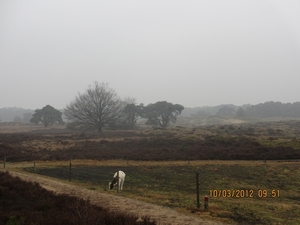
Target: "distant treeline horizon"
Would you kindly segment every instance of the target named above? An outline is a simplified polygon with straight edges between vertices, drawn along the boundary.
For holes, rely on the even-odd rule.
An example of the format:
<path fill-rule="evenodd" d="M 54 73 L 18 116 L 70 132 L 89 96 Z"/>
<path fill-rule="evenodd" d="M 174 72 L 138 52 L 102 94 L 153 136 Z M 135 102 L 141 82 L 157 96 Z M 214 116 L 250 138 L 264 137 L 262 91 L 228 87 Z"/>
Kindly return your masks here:
<path fill-rule="evenodd" d="M 219 116 L 224 117 L 247 118 L 270 118 L 277 117 L 292 118 L 296 118 L 300 117 L 300 102 L 290 103 L 285 103 L 270 101 L 264 103 L 260 103 L 255 105 L 246 104 L 241 106 L 237 106 L 232 104 L 224 104 L 217 106 L 210 106 L 189 108 L 185 108 L 181 114 L 181 116 L 186 117 L 198 117 Z"/>
<path fill-rule="evenodd" d="M 292 118 L 300 118 L 300 102 L 289 103 L 285 103 L 270 101 L 266 102 L 257 104 L 256 105 L 246 104 L 241 106 L 237 106 L 232 104 L 224 104 L 216 106 L 192 107 L 185 107 L 181 114 L 182 117 L 202 117 L 217 116 L 224 117 L 247 118 L 271 118 L 275 117 Z M 7 107 L 3 108 L 0 108 L 0 122 L 8 122 L 31 123 L 29 122 L 35 110 L 30 109 L 26 109 L 19 107 Z M 59 110 L 63 113 L 63 108 Z"/>

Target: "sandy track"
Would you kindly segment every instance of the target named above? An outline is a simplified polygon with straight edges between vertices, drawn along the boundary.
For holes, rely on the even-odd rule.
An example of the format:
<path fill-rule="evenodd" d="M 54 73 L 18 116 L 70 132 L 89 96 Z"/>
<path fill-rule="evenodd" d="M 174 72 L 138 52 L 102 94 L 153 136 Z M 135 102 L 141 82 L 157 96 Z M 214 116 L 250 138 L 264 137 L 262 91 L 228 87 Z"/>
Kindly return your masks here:
<path fill-rule="evenodd" d="M 194 216 L 190 216 L 182 214 L 174 210 L 169 208 L 124 197 L 119 195 L 119 196 L 103 193 L 101 193 L 95 190 L 89 190 L 85 188 L 51 179 L 43 177 L 38 175 L 18 172 L 12 171 L 8 171 L 11 175 L 20 177 L 23 180 L 33 182 L 37 182 L 44 188 L 59 194 L 64 193 L 77 196 L 84 199 L 89 199 L 92 204 L 98 205 L 102 207 L 108 208 L 112 211 L 119 211 L 123 212 L 130 213 L 140 216 L 150 216 L 150 218 L 156 221 L 158 225 L 205 225 L 224 225 L 224 223 L 204 220 L 198 217 Z M 0 171 L 7 171 L 1 169 Z"/>

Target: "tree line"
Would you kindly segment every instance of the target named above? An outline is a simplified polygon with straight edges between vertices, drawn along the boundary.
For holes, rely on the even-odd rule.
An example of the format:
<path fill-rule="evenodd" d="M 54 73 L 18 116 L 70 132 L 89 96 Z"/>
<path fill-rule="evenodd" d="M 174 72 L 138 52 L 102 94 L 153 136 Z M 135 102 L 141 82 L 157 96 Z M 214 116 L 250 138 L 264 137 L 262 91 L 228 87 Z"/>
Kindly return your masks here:
<path fill-rule="evenodd" d="M 212 116 L 242 118 L 270 118 L 274 117 L 285 118 L 300 118 L 300 102 L 290 103 L 284 103 L 271 101 L 254 105 L 249 105 L 236 106 L 231 104 L 215 106 L 211 106 L 192 108 L 184 108 L 183 106 L 166 102 L 159 102 L 145 106 L 142 104 L 137 105 L 133 98 L 129 98 L 121 100 L 114 90 L 110 88 L 107 84 L 100 84 L 96 82 L 91 86 L 84 93 L 79 95 L 63 110 L 54 113 L 52 106 L 46 106 L 42 109 L 34 111 L 29 109 L 24 109 L 15 107 L 11 108 L 0 108 L 0 122 L 12 121 L 16 123 L 42 123 L 46 126 L 56 123 L 60 124 L 64 123 L 58 116 L 62 116 L 68 123 L 69 128 L 79 128 L 93 129 L 97 123 L 96 129 L 101 131 L 103 127 L 111 129 L 133 129 L 136 125 L 138 118 L 146 118 L 146 124 L 155 127 L 166 127 L 171 123 L 176 121 L 177 116 L 181 114 L 184 117 L 195 117 L 200 118 Z M 50 118 L 56 115 L 59 119 L 55 120 Z M 115 103 L 112 106 L 109 102 L 109 100 Z M 110 104 L 108 112 L 106 104 Z M 51 110 L 53 111 L 54 115 L 51 115 Z M 44 114 L 47 115 L 44 121 Z M 95 107 L 99 103 L 99 108 Z M 101 116 L 95 116 L 100 113 Z M 69 116 L 65 116 L 66 112 Z M 102 96 L 99 100 L 99 95 Z M 91 123 L 95 124 L 92 127 Z M 78 115 L 74 114 L 76 111 Z"/>
<path fill-rule="evenodd" d="M 287 118 L 300 118 L 300 102 L 290 103 L 285 103 L 270 101 L 268 102 L 262 103 L 255 105 L 249 105 L 237 106 L 229 104 L 230 105 L 223 105 L 212 107 L 203 107 L 195 109 L 185 109 L 183 116 L 199 117 L 199 118 L 203 117 L 216 116 L 226 117 L 245 118 L 272 118 L 276 117 Z"/>
<path fill-rule="evenodd" d="M 138 118 L 146 118 L 146 124 L 153 127 L 166 128 L 171 122 L 175 123 L 178 115 L 180 115 L 184 107 L 179 104 L 173 104 L 165 101 L 161 101 L 145 106 L 142 104 L 136 105 L 134 98 L 127 98 L 123 100 L 119 97 L 114 89 L 110 88 L 108 84 L 95 82 L 94 84 L 89 86 L 87 90 L 83 93 L 79 93 L 72 102 L 69 103 L 64 110 L 64 115 L 67 119 L 69 128 L 74 129 L 96 130 L 101 133 L 105 129 L 134 129 Z M 30 122 L 37 124 L 41 122 L 46 127 L 53 124 L 63 124 L 62 115 L 63 113 L 49 105 L 47 105 L 41 109 L 37 109 L 30 120 Z"/>

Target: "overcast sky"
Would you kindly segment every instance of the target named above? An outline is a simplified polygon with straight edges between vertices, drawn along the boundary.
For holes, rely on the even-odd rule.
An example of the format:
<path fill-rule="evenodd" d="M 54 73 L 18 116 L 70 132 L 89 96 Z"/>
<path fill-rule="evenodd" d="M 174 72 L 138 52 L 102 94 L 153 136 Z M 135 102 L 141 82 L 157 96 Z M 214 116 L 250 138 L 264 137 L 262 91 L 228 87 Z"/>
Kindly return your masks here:
<path fill-rule="evenodd" d="M 137 103 L 146 104 L 164 101 L 181 104 L 186 107 L 213 106 L 224 104 L 233 104 L 238 105 L 263 103 L 267 101 L 294 102 L 300 101 L 300 0 L 281 0 L 219 0 L 145 1 L 135 0 L 118 1 L 38 0 L 0 0 L 0 107 L 20 107 L 34 109 L 41 108 L 48 104 L 58 109 L 62 109 L 80 93 L 82 93 L 95 81 L 107 83 L 122 97 L 134 97 Z"/>

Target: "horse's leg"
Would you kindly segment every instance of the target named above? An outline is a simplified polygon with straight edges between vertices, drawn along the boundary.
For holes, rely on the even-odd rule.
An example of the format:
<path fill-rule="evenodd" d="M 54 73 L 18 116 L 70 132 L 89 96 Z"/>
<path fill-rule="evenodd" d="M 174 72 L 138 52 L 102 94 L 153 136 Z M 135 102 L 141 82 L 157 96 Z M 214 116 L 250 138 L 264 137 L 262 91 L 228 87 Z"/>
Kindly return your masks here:
<path fill-rule="evenodd" d="M 123 186 L 122 182 L 123 180 L 124 179 L 120 179 L 119 186 L 120 187 L 119 190 L 122 190 Z"/>
<path fill-rule="evenodd" d="M 122 180 L 122 185 L 121 189 L 123 190 L 124 180 L 125 182 L 125 175 Z"/>

